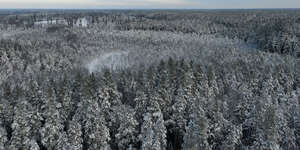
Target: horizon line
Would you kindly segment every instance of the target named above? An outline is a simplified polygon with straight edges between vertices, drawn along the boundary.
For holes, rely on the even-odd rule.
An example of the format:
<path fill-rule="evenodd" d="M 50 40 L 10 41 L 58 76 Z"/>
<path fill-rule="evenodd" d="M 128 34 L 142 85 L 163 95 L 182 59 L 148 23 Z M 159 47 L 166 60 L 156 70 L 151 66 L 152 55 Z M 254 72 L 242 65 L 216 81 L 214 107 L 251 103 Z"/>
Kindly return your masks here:
<path fill-rule="evenodd" d="M 271 10 L 274 9 L 300 9 L 300 8 L 266 8 L 262 8 L 256 7 L 258 8 L 0 8 L 0 10 L 244 10 L 267 9 Z"/>

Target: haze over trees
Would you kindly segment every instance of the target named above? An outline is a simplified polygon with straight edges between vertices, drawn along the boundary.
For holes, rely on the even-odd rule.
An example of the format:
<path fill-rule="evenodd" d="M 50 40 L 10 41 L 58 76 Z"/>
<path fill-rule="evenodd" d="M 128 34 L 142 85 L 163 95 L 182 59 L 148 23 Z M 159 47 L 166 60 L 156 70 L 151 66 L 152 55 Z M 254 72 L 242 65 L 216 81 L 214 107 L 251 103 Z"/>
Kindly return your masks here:
<path fill-rule="evenodd" d="M 102 10 L 31 10 L 0 11 L 0 150 L 57 150 L 172 150 L 298 150 L 300 146 L 300 46 L 300 10 L 139 10 Z"/>

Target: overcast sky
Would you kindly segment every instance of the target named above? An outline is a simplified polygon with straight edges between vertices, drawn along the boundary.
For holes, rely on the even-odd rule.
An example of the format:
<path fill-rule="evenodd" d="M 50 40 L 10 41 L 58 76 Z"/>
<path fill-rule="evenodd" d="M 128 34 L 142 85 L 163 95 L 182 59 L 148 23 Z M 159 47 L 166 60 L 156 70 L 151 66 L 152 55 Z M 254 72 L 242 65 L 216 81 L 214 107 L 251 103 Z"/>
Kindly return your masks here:
<path fill-rule="evenodd" d="M 109 8 L 118 9 L 132 9 L 136 8 L 143 9 L 161 9 L 165 8 L 169 9 L 173 8 L 184 9 L 192 9 L 196 8 L 203 9 L 226 8 L 300 8 L 300 0 L 0 0 L 0 8 L 68 8 L 73 9 L 71 8 L 92 9 L 111 9 Z"/>

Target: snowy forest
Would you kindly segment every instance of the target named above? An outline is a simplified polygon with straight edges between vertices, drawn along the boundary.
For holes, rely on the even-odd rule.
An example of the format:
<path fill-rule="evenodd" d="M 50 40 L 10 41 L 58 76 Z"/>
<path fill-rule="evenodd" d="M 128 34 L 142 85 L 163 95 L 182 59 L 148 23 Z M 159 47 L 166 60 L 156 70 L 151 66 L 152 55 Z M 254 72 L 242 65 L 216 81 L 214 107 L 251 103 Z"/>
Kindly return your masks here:
<path fill-rule="evenodd" d="M 271 9 L 269 10 L 0 10 L 0 150 L 300 150 L 300 9 Z"/>

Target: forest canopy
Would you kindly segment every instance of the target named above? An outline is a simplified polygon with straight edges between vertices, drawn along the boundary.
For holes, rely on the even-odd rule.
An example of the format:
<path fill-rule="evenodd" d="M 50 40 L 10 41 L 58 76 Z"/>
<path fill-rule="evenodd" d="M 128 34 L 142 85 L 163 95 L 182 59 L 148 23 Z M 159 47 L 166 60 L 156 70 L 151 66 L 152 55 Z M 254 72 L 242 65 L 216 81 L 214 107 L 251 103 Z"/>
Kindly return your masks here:
<path fill-rule="evenodd" d="M 300 146 L 300 64 L 299 60 L 300 54 L 300 10 L 290 10 L 84 10 L 65 10 L 13 11 L 0 14 L 0 150 L 57 150 L 128 150 L 234 150 L 298 150 Z"/>

